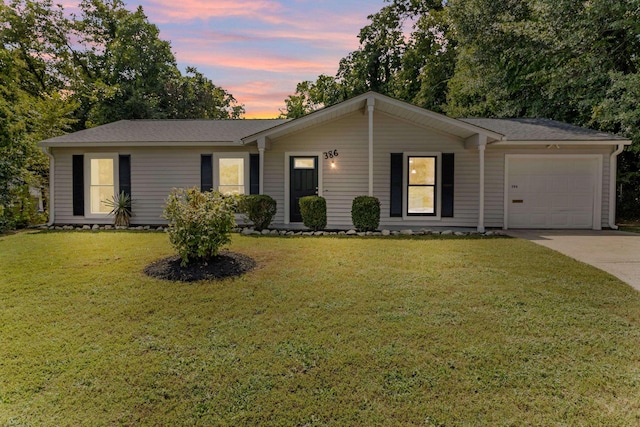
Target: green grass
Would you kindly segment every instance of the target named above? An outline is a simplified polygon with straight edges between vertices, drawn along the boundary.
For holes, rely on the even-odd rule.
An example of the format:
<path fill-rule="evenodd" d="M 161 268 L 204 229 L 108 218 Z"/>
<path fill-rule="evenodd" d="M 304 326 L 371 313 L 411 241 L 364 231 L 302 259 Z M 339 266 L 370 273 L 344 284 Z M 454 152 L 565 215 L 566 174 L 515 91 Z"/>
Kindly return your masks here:
<path fill-rule="evenodd" d="M 640 424 L 640 294 L 608 274 L 526 241 L 514 239 L 437 239 L 255 238 L 234 236 L 231 249 L 255 258 L 260 267 L 241 278 L 216 282 L 174 283 L 147 278 L 141 271 L 150 262 L 173 253 L 164 233 L 68 232 L 62 233 L 21 233 L 0 238 L 0 425 L 195 425 L 370 426 L 411 425 L 436 426 L 585 425 L 627 426 Z"/>
<path fill-rule="evenodd" d="M 620 226 L 619 230 L 629 232 L 640 233 L 640 225 L 636 225 L 638 226 Z"/>

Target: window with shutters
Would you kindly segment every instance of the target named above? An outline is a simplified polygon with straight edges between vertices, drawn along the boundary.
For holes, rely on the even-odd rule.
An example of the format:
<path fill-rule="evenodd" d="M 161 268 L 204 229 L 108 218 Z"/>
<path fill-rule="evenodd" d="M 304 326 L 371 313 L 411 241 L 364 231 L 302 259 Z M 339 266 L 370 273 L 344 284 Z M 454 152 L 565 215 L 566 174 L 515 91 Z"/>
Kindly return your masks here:
<path fill-rule="evenodd" d="M 404 203 L 403 216 L 408 217 L 422 216 L 440 219 L 440 203 L 441 193 L 440 189 L 441 183 L 441 153 L 404 153 L 404 177 L 403 181 Z"/>
<path fill-rule="evenodd" d="M 250 173 L 249 162 L 249 157 L 248 153 L 220 153 L 214 155 L 213 173 L 214 179 L 213 183 L 215 188 L 222 194 L 249 194 Z"/>
<path fill-rule="evenodd" d="M 85 155 L 84 159 L 85 193 L 85 217 L 103 217 L 108 215 L 111 210 L 104 201 L 112 199 L 116 193 L 118 188 L 118 155 L 114 153 L 94 153 Z"/>
<path fill-rule="evenodd" d="M 434 156 L 408 156 L 408 169 L 407 208 L 407 215 L 434 215 L 436 212 L 436 198 L 437 194 L 436 187 L 436 162 L 437 158 Z"/>

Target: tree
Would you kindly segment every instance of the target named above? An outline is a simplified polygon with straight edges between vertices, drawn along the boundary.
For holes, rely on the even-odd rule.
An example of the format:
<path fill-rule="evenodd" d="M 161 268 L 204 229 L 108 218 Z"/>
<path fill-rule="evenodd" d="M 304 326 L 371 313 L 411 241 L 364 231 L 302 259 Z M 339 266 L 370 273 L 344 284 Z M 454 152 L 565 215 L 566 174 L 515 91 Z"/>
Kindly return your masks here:
<path fill-rule="evenodd" d="M 67 97 L 63 97 L 60 91 L 64 83 L 63 71 L 66 67 L 62 60 L 64 49 L 53 24 L 62 18 L 58 10 L 51 9 L 51 2 L 22 2 L 14 1 L 8 5 L 0 5 L 1 22 L 0 35 L 2 42 L 0 49 L 0 230 L 18 225 L 25 225 L 33 218 L 34 212 L 29 199 L 29 187 L 44 188 L 48 183 L 48 160 L 35 144 L 41 140 L 59 135 L 68 129 L 74 120 L 70 115 L 77 105 Z"/>
<path fill-rule="evenodd" d="M 369 17 L 370 23 L 359 31 L 360 47 L 341 60 L 335 77 L 322 75 L 314 82 L 308 81 L 297 84 L 295 94 L 286 99 L 283 116 L 292 118 L 301 116 L 324 106 L 328 106 L 371 90 L 414 103 L 440 112 L 446 99 L 447 83 L 454 68 L 456 52 L 455 44 L 452 40 L 447 8 L 442 2 L 430 0 L 396 0 Z"/>
<path fill-rule="evenodd" d="M 295 94 L 288 97 L 285 101 L 285 109 L 281 113 L 281 118 L 297 118 L 305 115 L 318 109 L 335 104 L 344 100 L 348 97 L 343 90 L 344 86 L 338 83 L 335 77 L 320 75 L 315 82 L 305 81 L 297 84 Z"/>
<path fill-rule="evenodd" d="M 25 186 L 45 187 L 48 179 L 48 158 L 36 147 L 37 142 L 73 130 L 78 130 L 122 119 L 165 118 L 240 118 L 245 111 L 231 94 L 214 84 L 194 68 L 188 68 L 184 77 L 178 69 L 169 42 L 160 39 L 158 28 L 150 22 L 140 7 L 133 12 L 126 10 L 123 0 L 82 0 L 78 16 L 66 17 L 62 6 L 54 5 L 51 0 L 9 0 L 0 5 L 0 153 L 0 228 L 21 223 L 23 214 L 16 206 L 21 206 Z"/>
<path fill-rule="evenodd" d="M 239 119 L 244 113 L 244 109 L 229 92 L 218 86 L 193 67 L 187 67 L 185 76 L 178 75 L 167 83 L 166 92 L 166 104 L 167 118 L 174 119 Z"/>

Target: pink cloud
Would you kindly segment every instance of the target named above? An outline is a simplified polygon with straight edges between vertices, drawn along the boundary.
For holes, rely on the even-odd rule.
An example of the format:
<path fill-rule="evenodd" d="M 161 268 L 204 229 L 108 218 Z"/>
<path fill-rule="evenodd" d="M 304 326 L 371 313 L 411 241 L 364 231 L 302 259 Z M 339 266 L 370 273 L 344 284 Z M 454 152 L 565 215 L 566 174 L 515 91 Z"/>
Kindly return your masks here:
<path fill-rule="evenodd" d="M 213 1 L 191 0 L 184 0 L 177 2 L 173 0 L 149 0 L 145 9 L 156 20 L 163 22 L 187 21 L 200 19 L 205 20 L 210 18 L 219 17 L 226 18 L 236 16 L 256 17 L 265 16 L 276 16 L 281 7 L 279 3 L 275 1 L 265 0 L 217 0 Z"/>
<path fill-rule="evenodd" d="M 272 53 L 267 55 L 261 52 L 250 52 L 227 54 L 196 51 L 183 51 L 177 55 L 180 61 L 197 66 L 201 65 L 219 68 L 234 68 L 246 70 L 254 70 L 277 73 L 306 72 L 315 72 L 323 69 L 327 67 L 327 61 L 302 59 L 280 56 Z"/>

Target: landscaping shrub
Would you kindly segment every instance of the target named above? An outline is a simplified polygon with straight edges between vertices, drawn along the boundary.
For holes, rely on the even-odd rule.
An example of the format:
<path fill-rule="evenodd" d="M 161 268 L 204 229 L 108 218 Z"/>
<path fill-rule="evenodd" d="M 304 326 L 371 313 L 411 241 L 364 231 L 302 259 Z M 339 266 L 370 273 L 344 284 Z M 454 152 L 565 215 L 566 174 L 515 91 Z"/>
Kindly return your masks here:
<path fill-rule="evenodd" d="M 119 226 L 129 226 L 132 215 L 132 201 L 130 195 L 124 192 L 120 192 L 104 202 L 106 206 L 112 208 L 109 214 L 114 216 L 114 225 Z"/>
<path fill-rule="evenodd" d="M 0 203 L 0 232 L 11 229 L 24 228 L 33 225 L 41 224 L 46 222 L 46 213 L 38 211 L 38 200 L 31 195 L 27 184 L 11 186 L 7 192 L 8 196 L 5 200 L 5 204 Z"/>
<path fill-rule="evenodd" d="M 268 228 L 277 211 L 277 202 L 271 197 L 267 195 L 248 195 L 241 197 L 239 205 L 239 211 L 245 215 L 245 220 L 251 222 L 256 230 L 261 230 Z"/>
<path fill-rule="evenodd" d="M 322 196 L 308 196 L 300 198 L 299 202 L 302 219 L 305 226 L 315 231 L 317 231 L 325 228 L 327 223 L 326 208 L 326 200 Z"/>
<path fill-rule="evenodd" d="M 197 187 L 189 189 L 174 189 L 169 196 L 163 215 L 169 222 L 169 235 L 170 241 L 182 259 L 181 265 L 185 266 L 193 260 L 208 260 L 218 255 L 220 248 L 231 241 L 230 234 L 235 225 L 235 218 L 234 214 L 237 203 L 237 198 L 232 196 L 226 196 L 214 191 L 202 193 Z"/>
<path fill-rule="evenodd" d="M 358 231 L 373 231 L 378 228 L 380 220 L 380 203 L 378 198 L 369 196 L 358 196 L 353 200 L 351 214 L 353 224 Z"/>

